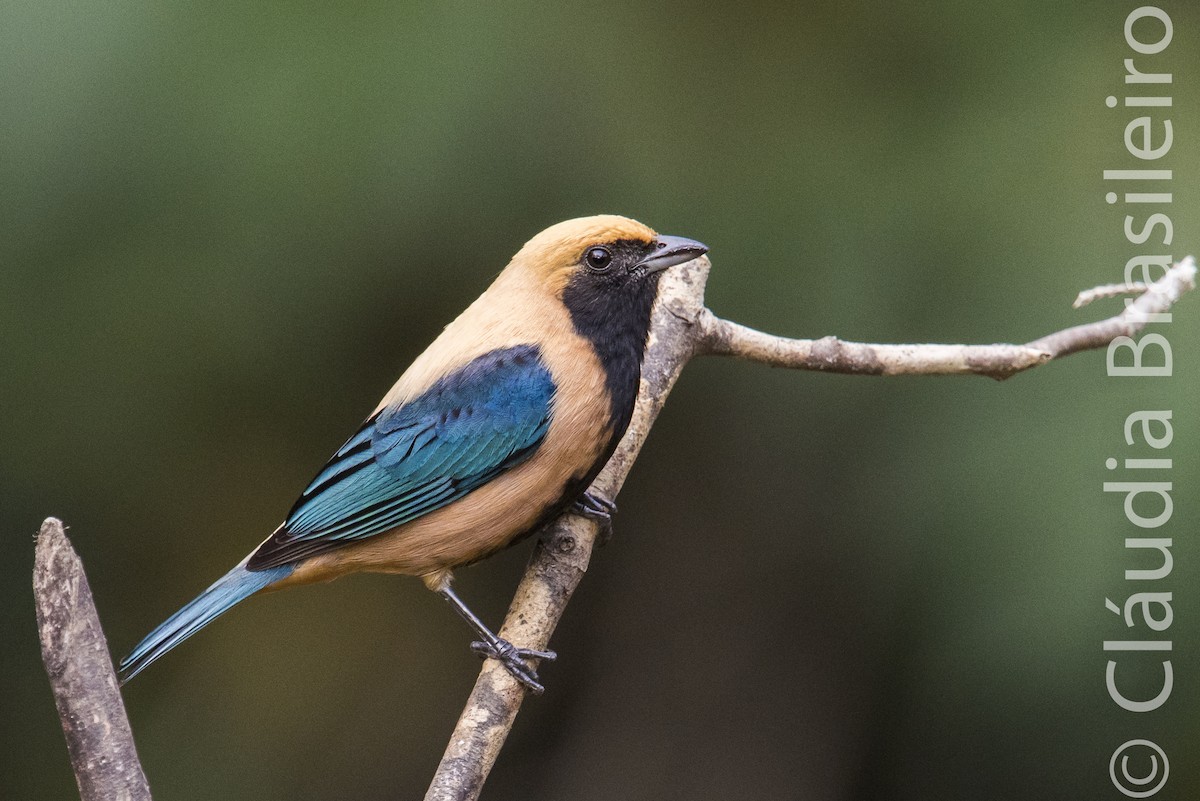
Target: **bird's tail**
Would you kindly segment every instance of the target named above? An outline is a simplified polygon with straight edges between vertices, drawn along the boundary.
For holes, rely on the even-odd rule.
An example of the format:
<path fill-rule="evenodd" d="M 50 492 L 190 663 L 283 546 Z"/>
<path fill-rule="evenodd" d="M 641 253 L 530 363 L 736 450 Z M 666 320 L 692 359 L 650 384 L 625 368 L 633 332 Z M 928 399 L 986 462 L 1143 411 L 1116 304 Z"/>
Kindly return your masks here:
<path fill-rule="evenodd" d="M 292 573 L 294 566 L 289 564 L 258 571 L 247 570 L 243 561 L 150 633 L 120 663 L 122 683 L 127 682 L 160 657 L 244 599 Z"/>

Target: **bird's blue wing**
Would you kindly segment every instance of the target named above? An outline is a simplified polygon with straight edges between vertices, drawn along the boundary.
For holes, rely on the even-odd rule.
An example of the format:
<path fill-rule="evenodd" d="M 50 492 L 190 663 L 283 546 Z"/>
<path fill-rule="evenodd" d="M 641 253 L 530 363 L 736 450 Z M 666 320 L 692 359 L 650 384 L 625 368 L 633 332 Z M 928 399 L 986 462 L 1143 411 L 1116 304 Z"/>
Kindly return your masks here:
<path fill-rule="evenodd" d="M 303 493 L 279 530 L 254 553 L 247 566 L 254 570 L 286 564 L 336 546 L 384 532 L 448 504 L 530 457 L 542 442 L 549 427 L 555 385 L 536 345 L 521 345 L 488 352 L 434 383 L 426 392 L 398 407 L 384 407 L 341 447 Z"/>

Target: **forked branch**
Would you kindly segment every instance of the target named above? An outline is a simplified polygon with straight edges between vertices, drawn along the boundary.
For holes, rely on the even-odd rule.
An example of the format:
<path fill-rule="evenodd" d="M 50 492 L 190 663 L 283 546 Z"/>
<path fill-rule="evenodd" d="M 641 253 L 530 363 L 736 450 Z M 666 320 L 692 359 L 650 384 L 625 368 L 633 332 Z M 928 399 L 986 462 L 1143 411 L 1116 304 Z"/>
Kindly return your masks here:
<path fill-rule="evenodd" d="M 655 419 L 685 364 L 696 355 L 727 355 L 780 367 L 866 375 L 931 375 L 976 374 L 1001 379 L 1078 351 L 1105 347 L 1119 336 L 1133 336 L 1158 314 L 1164 313 L 1185 293 L 1194 288 L 1196 268 L 1191 256 L 1174 266 L 1115 317 L 1059 331 L 1023 345 L 885 345 L 845 342 L 829 336 L 815 341 L 772 336 L 717 317 L 704 306 L 704 288 L 710 266 L 706 257 L 665 273 L 647 348 L 638 403 L 630 427 L 615 453 L 590 490 L 612 500 L 624 482 Z M 500 633 L 517 646 L 544 650 L 571 596 L 587 568 L 597 532 L 596 522 L 569 513 L 547 527 L 532 557 Z M 466 801 L 477 798 L 513 723 L 526 690 L 495 662 L 487 661 L 483 667 L 426 796 L 426 801 Z M 1090 292 L 1098 297 L 1115 294 L 1109 287 Z"/>

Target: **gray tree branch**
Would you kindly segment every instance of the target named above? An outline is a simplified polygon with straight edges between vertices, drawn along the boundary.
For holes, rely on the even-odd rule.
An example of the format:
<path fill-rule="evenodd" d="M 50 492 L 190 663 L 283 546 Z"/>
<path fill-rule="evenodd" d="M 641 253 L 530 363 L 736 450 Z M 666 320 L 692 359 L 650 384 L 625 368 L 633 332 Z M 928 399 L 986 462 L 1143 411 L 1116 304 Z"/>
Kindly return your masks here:
<path fill-rule="evenodd" d="M 705 354 L 733 356 L 774 366 L 839 373 L 870 375 L 940 375 L 975 374 L 1000 379 L 1076 352 L 1104 347 L 1120 336 L 1132 337 L 1158 314 L 1164 313 L 1186 292 L 1195 287 L 1196 264 L 1190 256 L 1170 268 L 1158 281 L 1151 285 L 1105 286 L 1079 293 L 1076 309 L 1100 297 L 1110 297 L 1117 293 L 1140 293 L 1120 314 L 1108 319 L 1064 329 L 1022 345 L 1010 344 L 976 345 L 942 344 L 897 345 L 846 342 L 830 336 L 815 340 L 791 339 L 766 334 L 720 318 L 705 309 L 700 317 L 701 341 L 696 348 Z"/>
<path fill-rule="evenodd" d="M 137 754 L 112 662 L 81 561 L 65 535 L 63 523 L 51 517 L 42 524 L 37 538 L 33 584 L 42 653 L 67 743 L 82 801 L 150 801 L 151 795 Z"/>

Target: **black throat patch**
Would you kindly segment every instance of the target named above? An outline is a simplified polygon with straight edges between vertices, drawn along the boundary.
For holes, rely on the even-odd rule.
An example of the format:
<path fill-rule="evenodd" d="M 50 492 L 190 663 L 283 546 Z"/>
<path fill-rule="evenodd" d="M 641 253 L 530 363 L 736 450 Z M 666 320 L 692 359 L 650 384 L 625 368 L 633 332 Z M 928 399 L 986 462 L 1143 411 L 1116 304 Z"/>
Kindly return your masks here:
<path fill-rule="evenodd" d="M 563 291 L 563 301 L 571 317 L 576 332 L 590 342 L 606 374 L 606 385 L 611 401 L 610 418 L 614 433 L 609 455 L 629 424 L 638 391 L 643 354 L 648 334 L 651 312 L 657 293 L 660 274 L 632 275 L 627 270 L 652 250 L 653 244 L 625 240 L 611 244 L 614 266 L 604 274 L 591 273 L 582 265 Z"/>

